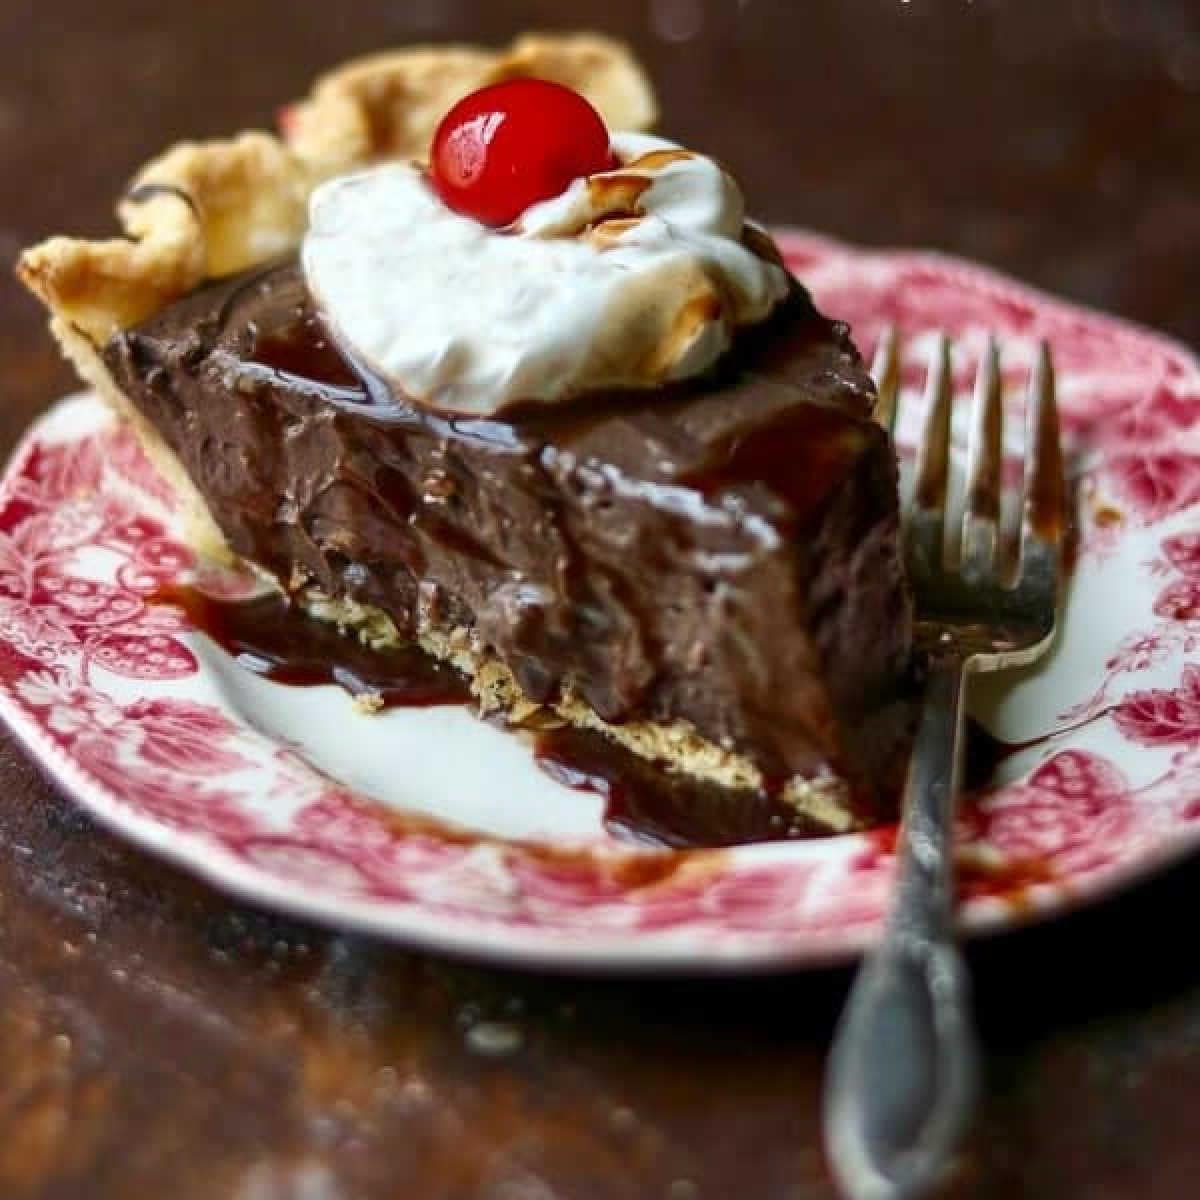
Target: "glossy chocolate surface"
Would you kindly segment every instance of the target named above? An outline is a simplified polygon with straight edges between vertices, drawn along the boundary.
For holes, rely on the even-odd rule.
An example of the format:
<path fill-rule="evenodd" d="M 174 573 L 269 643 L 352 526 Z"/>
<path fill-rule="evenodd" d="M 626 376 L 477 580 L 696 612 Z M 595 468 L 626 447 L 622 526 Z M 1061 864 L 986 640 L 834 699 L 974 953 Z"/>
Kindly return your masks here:
<path fill-rule="evenodd" d="M 192 626 L 204 632 L 246 669 L 279 683 L 300 686 L 338 685 L 355 698 L 370 698 L 381 707 L 424 707 L 467 704 L 471 698 L 466 680 L 452 668 L 433 659 L 412 645 L 390 649 L 372 649 L 329 624 L 308 616 L 275 592 L 244 601 L 221 601 L 192 588 L 173 588 L 152 594 L 150 602 L 183 608 Z"/>
<path fill-rule="evenodd" d="M 177 452 L 234 548 L 288 583 L 380 606 L 409 632 L 425 617 L 442 626 L 469 626 L 507 662 L 529 697 L 544 703 L 569 686 L 609 722 L 689 720 L 705 737 L 751 756 L 768 775 L 844 773 L 870 800 L 903 740 L 910 629 L 909 602 L 898 559 L 894 457 L 885 435 L 869 418 L 872 386 L 844 328 L 821 317 L 800 289 L 769 324 L 745 335 L 717 376 L 653 393 L 613 393 L 487 420 L 450 418 L 410 404 L 343 358 L 324 332 L 294 262 L 285 262 L 210 285 L 109 344 L 105 358 L 137 405 Z"/>

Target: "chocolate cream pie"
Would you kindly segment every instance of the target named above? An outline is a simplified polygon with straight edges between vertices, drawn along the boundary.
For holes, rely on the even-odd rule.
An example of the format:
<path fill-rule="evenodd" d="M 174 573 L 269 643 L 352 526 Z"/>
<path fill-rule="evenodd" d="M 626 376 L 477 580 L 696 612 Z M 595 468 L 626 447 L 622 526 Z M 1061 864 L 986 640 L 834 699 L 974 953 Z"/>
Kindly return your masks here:
<path fill-rule="evenodd" d="M 908 737 L 911 607 L 898 550 L 897 466 L 887 434 L 871 420 L 874 389 L 844 326 L 821 316 L 761 228 L 745 219 L 739 187 L 715 161 L 643 132 L 656 115 L 651 90 L 625 50 L 605 39 L 525 37 L 503 52 L 439 47 L 378 55 L 336 70 L 284 114 L 282 137 L 250 132 L 228 141 L 180 144 L 142 170 L 118 207 L 126 237 L 102 242 L 54 238 L 24 253 L 18 273 L 51 310 L 53 331 L 80 372 L 133 425 L 189 507 L 191 538 L 205 555 L 241 558 L 271 578 L 298 606 L 378 648 L 413 642 L 466 675 L 481 710 L 521 724 L 537 714 L 602 733 L 663 770 L 733 790 L 774 793 L 812 824 L 836 831 L 864 824 L 888 808 Z"/>

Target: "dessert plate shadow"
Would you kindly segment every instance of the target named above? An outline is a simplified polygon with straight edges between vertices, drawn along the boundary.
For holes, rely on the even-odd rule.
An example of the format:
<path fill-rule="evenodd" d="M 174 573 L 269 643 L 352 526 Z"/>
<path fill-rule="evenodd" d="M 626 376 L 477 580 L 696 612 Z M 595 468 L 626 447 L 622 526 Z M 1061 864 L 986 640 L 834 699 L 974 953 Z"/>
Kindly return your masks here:
<path fill-rule="evenodd" d="M 438 951 L 567 970 L 751 970 L 824 964 L 851 958 L 875 938 L 891 880 L 893 831 L 706 851 L 663 851 L 630 846 L 605 833 L 600 797 L 560 785 L 538 769 L 526 745 L 449 706 L 361 714 L 336 687 L 291 688 L 248 674 L 198 631 L 183 611 L 151 602 L 155 595 L 203 572 L 205 588 L 239 596 L 251 586 L 240 574 L 196 563 L 183 541 L 171 491 L 93 395 L 64 399 L 25 436 L 0 486 L 0 713 L 33 755 L 83 807 L 110 828 L 239 896 L 288 913 Z M 1060 912 L 1138 878 L 1200 843 L 1200 365 L 1186 350 L 1150 333 L 1062 303 L 974 266 L 932 254 L 860 251 L 813 235 L 779 233 L 788 262 L 828 314 L 847 320 L 868 359 L 884 327 L 898 327 L 906 345 L 898 440 L 903 460 L 918 430 L 924 355 L 939 330 L 954 338 L 965 440 L 966 393 L 989 331 L 999 336 L 1015 438 L 1024 383 L 1040 338 L 1053 347 L 1076 506 L 1075 559 L 1062 635 L 1049 659 L 1021 678 L 975 683 L 972 712 L 987 733 L 988 769 L 961 812 L 960 915 L 967 931 L 1003 928 Z"/>

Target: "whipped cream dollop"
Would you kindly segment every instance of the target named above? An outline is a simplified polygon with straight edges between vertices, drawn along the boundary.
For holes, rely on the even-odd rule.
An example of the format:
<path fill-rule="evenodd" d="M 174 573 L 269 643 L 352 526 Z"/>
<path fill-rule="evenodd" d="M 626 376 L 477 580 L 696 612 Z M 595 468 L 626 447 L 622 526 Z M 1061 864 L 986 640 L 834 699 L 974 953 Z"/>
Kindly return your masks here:
<path fill-rule="evenodd" d="M 393 162 L 326 182 L 313 193 L 301 258 L 308 285 L 332 331 L 348 351 L 400 391 L 423 405 L 453 413 L 490 415 L 519 400 L 555 404 L 597 389 L 648 387 L 702 373 L 731 346 L 737 328 L 762 321 L 789 291 L 789 280 L 766 233 L 745 219 L 743 197 L 736 183 L 716 162 L 659 138 L 623 132 L 612 137 L 616 169 L 575 180 L 564 193 L 528 208 L 514 226 L 497 231 L 450 210 L 436 194 L 421 166 Z"/>

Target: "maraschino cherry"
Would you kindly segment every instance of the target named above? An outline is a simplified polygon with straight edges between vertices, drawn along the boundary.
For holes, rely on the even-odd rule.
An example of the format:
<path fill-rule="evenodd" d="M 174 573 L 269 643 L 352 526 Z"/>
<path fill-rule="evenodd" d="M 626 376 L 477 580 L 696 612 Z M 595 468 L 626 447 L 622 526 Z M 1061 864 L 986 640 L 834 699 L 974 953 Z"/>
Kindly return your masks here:
<path fill-rule="evenodd" d="M 544 80 L 521 78 L 489 85 L 461 99 L 443 118 L 434 135 L 431 152 L 431 181 L 442 200 L 452 209 L 490 226 L 504 226 L 516 220 L 527 207 L 561 193 L 577 177 L 610 169 L 613 165 L 609 134 L 599 113 L 584 97 L 564 86 Z"/>

